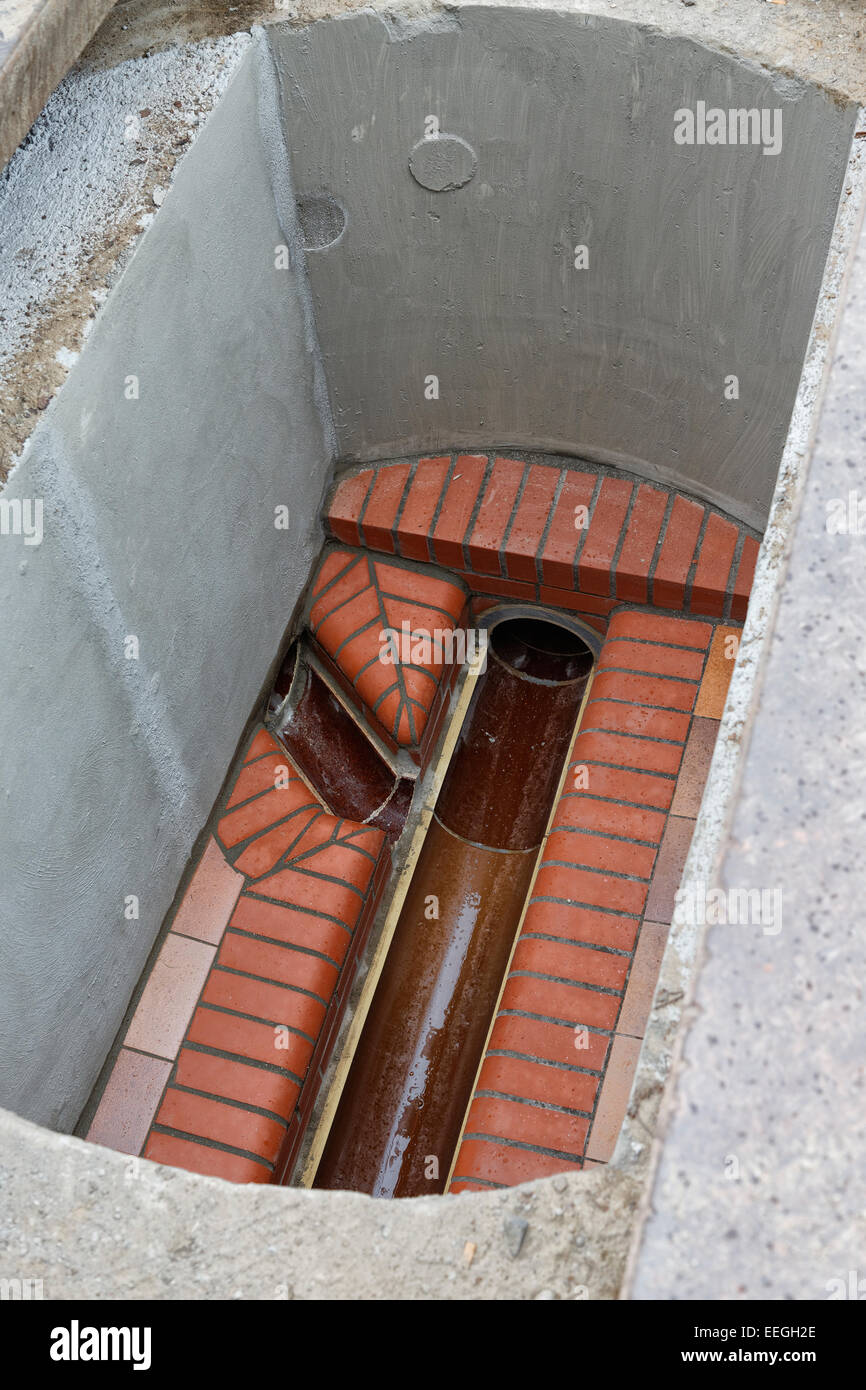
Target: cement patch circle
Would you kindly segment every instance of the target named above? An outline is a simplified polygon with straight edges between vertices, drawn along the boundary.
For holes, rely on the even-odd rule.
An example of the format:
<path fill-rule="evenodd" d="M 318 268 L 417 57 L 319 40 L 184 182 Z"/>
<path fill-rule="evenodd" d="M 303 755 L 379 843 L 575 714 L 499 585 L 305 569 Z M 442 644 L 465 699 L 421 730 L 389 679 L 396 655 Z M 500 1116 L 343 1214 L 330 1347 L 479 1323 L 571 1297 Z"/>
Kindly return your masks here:
<path fill-rule="evenodd" d="M 476 153 L 468 143 L 459 136 L 441 134 L 434 138 L 425 138 L 414 146 L 409 157 L 409 169 L 416 181 L 424 188 L 435 192 L 453 191 L 467 184 L 475 174 L 478 162 Z"/>
<path fill-rule="evenodd" d="M 305 251 L 324 250 L 337 243 L 345 230 L 346 216 L 344 210 L 334 198 L 327 194 L 300 195 L 298 202 L 298 216 Z"/>

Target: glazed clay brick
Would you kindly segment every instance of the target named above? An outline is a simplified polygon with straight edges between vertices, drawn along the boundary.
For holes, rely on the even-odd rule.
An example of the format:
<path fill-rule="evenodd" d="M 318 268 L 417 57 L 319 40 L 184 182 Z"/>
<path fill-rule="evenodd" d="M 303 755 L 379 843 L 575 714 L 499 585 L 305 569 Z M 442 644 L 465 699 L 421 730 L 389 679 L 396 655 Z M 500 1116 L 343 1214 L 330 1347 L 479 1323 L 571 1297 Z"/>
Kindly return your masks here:
<path fill-rule="evenodd" d="M 697 743 L 681 775 L 684 749 L 689 748 L 692 712 L 715 635 L 711 623 L 635 610 L 615 613 L 568 769 L 588 778 L 578 791 L 568 775 L 554 813 L 480 1073 L 463 1140 L 455 1162 L 453 1192 L 467 1184 L 505 1186 L 550 1172 L 551 1148 L 561 1169 L 572 1163 L 610 1162 L 624 1117 L 659 972 L 676 890 L 693 830 L 694 820 L 669 814 L 681 776 L 694 805 Z M 584 1140 L 575 1145 L 579 1131 L 557 1117 L 590 1104 Z M 558 1118 L 539 1123 L 503 1106 L 507 1104 Z M 697 724 L 704 758 L 708 719 Z M 526 1150 L 517 1158 L 506 1150 L 519 1144 Z"/>
<path fill-rule="evenodd" d="M 431 560 L 480 577 L 498 575 L 520 582 L 544 585 L 543 601 L 554 602 L 551 591 L 611 597 L 616 600 L 743 621 L 758 553 L 758 540 L 728 517 L 677 494 L 635 479 L 494 456 L 460 454 L 417 459 L 413 474 L 405 462 L 384 463 L 339 480 L 333 492 L 325 517 L 331 533 L 338 541 L 366 545 L 418 561 Z M 576 526 L 577 509 L 587 508 L 586 526 Z"/>
<path fill-rule="evenodd" d="M 308 623 L 323 653 L 398 747 L 418 748 L 439 696 L 442 665 L 407 670 L 400 690 L 376 657 L 381 622 L 431 628 L 459 621 L 470 593 L 560 606 L 607 634 L 588 704 L 500 999 L 455 1165 L 453 1189 L 483 1190 L 611 1159 L 624 1115 L 666 939 L 669 910 L 685 858 L 732 662 L 722 665 L 722 645 L 744 615 L 758 551 L 756 538 L 710 507 L 629 478 L 487 455 L 459 454 L 370 466 L 337 481 L 327 522 L 339 545 L 327 547 L 311 587 Z M 293 766 L 289 792 L 277 793 L 273 772 L 288 762 L 279 743 L 261 729 L 254 736 L 174 922 L 174 940 L 131 1035 L 150 1056 L 123 1049 L 128 1076 L 144 1076 L 131 1107 L 120 1064 L 98 1115 L 101 1132 L 156 1159 L 236 1181 L 273 1181 L 302 1131 L 347 984 L 341 973 L 354 958 L 353 934 L 381 882 L 383 834 L 368 827 L 338 828 Z M 198 952 L 178 990 L 166 973 L 177 950 Z M 289 1045 L 277 1051 L 274 1029 L 283 1029 Z M 576 791 L 577 771 L 589 779 Z M 574 525 L 584 507 L 588 524 Z"/>

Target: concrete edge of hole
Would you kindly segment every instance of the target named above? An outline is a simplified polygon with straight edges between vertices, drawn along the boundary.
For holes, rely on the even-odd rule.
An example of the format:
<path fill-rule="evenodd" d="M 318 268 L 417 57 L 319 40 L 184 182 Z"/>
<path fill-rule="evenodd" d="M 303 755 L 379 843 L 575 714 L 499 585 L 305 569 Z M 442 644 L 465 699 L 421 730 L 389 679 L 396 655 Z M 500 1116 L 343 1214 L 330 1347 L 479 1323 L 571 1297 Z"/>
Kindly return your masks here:
<path fill-rule="evenodd" d="M 810 81 L 858 102 L 866 97 L 866 73 L 856 47 L 858 29 L 863 28 L 859 0 L 840 0 L 831 14 L 816 13 L 812 0 L 787 0 L 782 14 L 753 0 L 726 0 L 725 6 L 683 5 L 666 0 L 618 0 L 612 10 L 611 0 L 558 0 L 557 11 L 632 20 L 673 35 L 691 38 Z M 92 65 L 105 66 L 167 46 L 225 34 L 242 24 L 291 22 L 295 27 L 365 9 L 384 11 L 395 41 L 414 30 L 452 22 L 462 7 L 460 0 L 405 0 L 393 4 L 378 0 L 305 0 L 302 15 L 294 3 L 281 4 L 281 0 L 249 0 L 232 10 L 210 11 L 199 5 L 191 5 L 187 14 L 182 0 L 167 13 L 163 5 L 154 16 L 150 0 L 126 0 L 124 6 L 110 12 L 82 59 Z M 504 3 L 519 8 L 543 8 L 550 0 L 472 0 L 475 6 Z"/>
<path fill-rule="evenodd" d="M 866 436 L 866 222 L 862 222 L 845 289 L 843 315 L 834 332 L 833 359 L 793 535 L 785 581 L 764 653 L 759 695 L 741 768 L 735 808 L 716 880 L 730 894 L 757 887 L 773 895 L 756 927 L 754 914 L 710 925 L 688 1029 L 631 1290 L 631 1298 L 779 1302 L 788 1306 L 862 1299 L 866 1212 L 861 1199 L 866 1133 L 861 1087 L 863 1055 L 863 981 L 866 974 L 864 818 L 862 759 L 866 674 L 863 657 L 866 568 L 863 563 L 863 495 L 852 472 Z M 851 511 L 841 524 L 837 508 L 847 503 Z"/>
<path fill-rule="evenodd" d="M 16 6 L 5 6 L 0 62 L 0 170 L 13 153 L 50 93 L 82 51 L 112 7 L 114 0 L 79 0 L 73 8 L 61 0 L 23 0 Z"/>
<path fill-rule="evenodd" d="M 805 489 L 817 429 L 828 386 L 833 349 L 844 306 L 844 295 L 866 202 L 866 152 L 856 139 L 852 151 L 797 397 L 764 540 L 760 550 L 750 602 L 701 807 L 681 882 L 683 890 L 715 887 L 737 801 L 739 787 L 784 582 L 792 539 Z M 707 924 L 694 923 L 684 915 L 681 921 L 674 920 L 663 959 L 653 1010 L 639 1061 L 626 1118 L 613 1159 L 615 1166 L 629 1166 L 637 1150 L 645 1155 L 643 1188 L 620 1296 L 627 1299 L 633 1286 L 644 1226 L 652 1208 L 653 1185 L 676 1096 L 676 1081 L 682 1064 L 683 1050 L 694 1013 L 694 993 L 706 956 Z M 866 128 L 866 108 L 860 108 L 858 130 Z"/>
<path fill-rule="evenodd" d="M 561 1300 L 614 1298 L 617 1286 L 610 1273 L 623 1265 L 628 1221 L 637 1203 L 638 1185 L 631 1176 L 597 1171 L 558 1177 L 487 1194 L 419 1198 L 388 1203 L 362 1195 L 253 1184 L 236 1185 L 159 1166 L 42 1129 L 8 1112 L 0 1112 L 0 1239 L 3 1277 L 42 1280 L 44 1299 L 208 1299 L 459 1300 L 466 1299 Z"/>
<path fill-rule="evenodd" d="M 0 1167 L 4 1196 L 0 1233 L 7 1250 L 5 1274 L 44 1279 L 46 1297 L 183 1297 L 482 1298 L 488 1296 L 527 1298 L 615 1298 L 636 1209 L 649 1168 L 645 1133 L 640 1160 L 620 1162 L 622 1148 L 631 1142 L 631 1117 L 614 1161 L 606 1170 L 549 1179 L 504 1192 L 382 1206 L 354 1194 L 301 1192 L 294 1189 L 240 1188 L 132 1159 L 43 1129 L 8 1112 L 0 1112 Z M 785 540 L 802 487 L 809 442 L 828 357 L 827 329 L 846 265 L 846 239 L 856 221 L 855 194 L 840 213 L 765 544 L 753 592 L 760 605 L 748 622 L 712 770 L 707 801 L 722 795 L 729 810 L 735 799 L 737 771 L 767 633 L 778 597 L 773 590 L 785 564 Z M 702 812 L 686 872 L 687 879 L 716 861 L 728 819 Z M 255 1271 L 248 1272 L 245 1248 L 257 1226 L 262 1232 Z M 518 1256 L 512 1255 L 514 1229 L 526 1232 Z M 859 196 L 863 173 L 854 169 Z M 129 1260 L 138 1247 L 142 1259 Z"/>

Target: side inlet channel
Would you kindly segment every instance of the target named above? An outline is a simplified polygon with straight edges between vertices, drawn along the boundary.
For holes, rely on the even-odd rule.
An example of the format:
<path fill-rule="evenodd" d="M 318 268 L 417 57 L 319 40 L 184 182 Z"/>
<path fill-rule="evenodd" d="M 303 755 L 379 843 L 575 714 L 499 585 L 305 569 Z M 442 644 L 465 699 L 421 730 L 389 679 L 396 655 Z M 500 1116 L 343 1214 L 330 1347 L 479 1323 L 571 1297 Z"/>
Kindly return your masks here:
<path fill-rule="evenodd" d="M 538 617 L 500 620 L 491 630 L 486 668 L 479 678 L 461 730 L 346 1080 L 314 1181 L 316 1187 L 350 1189 L 381 1197 L 411 1197 L 443 1190 L 591 670 L 593 651 L 574 630 Z"/>

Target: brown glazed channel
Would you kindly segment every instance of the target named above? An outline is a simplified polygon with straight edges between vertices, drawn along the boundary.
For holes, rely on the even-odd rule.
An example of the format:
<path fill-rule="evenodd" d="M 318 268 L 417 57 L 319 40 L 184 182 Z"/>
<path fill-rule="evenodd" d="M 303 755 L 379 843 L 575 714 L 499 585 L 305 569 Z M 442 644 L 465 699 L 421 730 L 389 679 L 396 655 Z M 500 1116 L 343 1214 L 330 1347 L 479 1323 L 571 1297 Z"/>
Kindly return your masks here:
<path fill-rule="evenodd" d="M 512 634 L 516 623 L 506 623 L 493 630 L 487 670 L 475 692 L 437 803 L 437 816 L 447 828 L 468 840 L 498 849 L 521 850 L 541 844 L 592 662 L 589 651 L 556 662 Z M 550 628 L 550 624 L 520 623 L 521 629 Z"/>
<path fill-rule="evenodd" d="M 409 778 L 398 779 L 317 673 L 293 651 L 287 660 L 275 688 L 278 694 L 288 694 L 295 671 L 295 661 L 300 660 L 297 697 L 282 717 L 278 732 L 291 757 L 334 814 L 376 826 L 396 840 L 403 828 L 415 783 Z"/>
<path fill-rule="evenodd" d="M 404 903 L 315 1178 L 316 1187 L 351 1189 L 382 1197 L 408 1197 L 443 1191 L 490 1023 L 592 663 L 591 654 L 576 637 L 569 640 L 583 650 L 560 653 L 539 650 L 545 624 L 502 623 L 494 632 L 486 672 L 480 677 Z M 543 668 L 545 679 L 530 674 Z"/>

